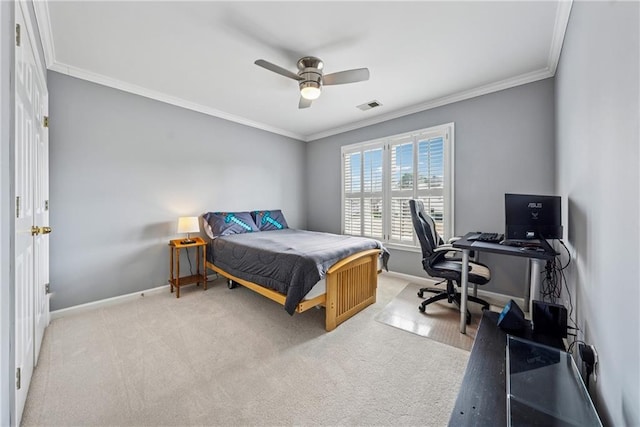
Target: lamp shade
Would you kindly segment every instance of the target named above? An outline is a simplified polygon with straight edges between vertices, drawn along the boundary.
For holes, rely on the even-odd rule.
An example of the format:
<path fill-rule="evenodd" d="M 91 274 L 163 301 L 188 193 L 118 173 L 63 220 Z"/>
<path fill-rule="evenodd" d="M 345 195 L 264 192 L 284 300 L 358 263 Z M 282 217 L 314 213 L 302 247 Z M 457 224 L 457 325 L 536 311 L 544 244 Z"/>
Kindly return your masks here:
<path fill-rule="evenodd" d="M 178 226 L 177 233 L 193 233 L 201 231 L 199 227 L 198 217 L 179 217 L 178 222 Z"/>

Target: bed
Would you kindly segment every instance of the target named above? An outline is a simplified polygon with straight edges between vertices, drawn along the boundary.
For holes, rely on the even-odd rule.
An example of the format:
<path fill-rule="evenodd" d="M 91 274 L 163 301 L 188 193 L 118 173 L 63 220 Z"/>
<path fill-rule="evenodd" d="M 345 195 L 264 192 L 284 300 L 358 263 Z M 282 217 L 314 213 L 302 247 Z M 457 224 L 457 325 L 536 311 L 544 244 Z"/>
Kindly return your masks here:
<path fill-rule="evenodd" d="M 203 215 L 203 225 L 210 238 L 207 251 L 207 267 L 229 280 L 230 288 L 237 283 L 254 291 L 282 305 L 289 314 L 300 313 L 317 306 L 325 306 L 325 328 L 328 332 L 376 301 L 378 262 L 381 253 L 389 255 L 378 240 L 302 230 L 289 229 L 280 211 L 229 212 L 211 212 Z"/>

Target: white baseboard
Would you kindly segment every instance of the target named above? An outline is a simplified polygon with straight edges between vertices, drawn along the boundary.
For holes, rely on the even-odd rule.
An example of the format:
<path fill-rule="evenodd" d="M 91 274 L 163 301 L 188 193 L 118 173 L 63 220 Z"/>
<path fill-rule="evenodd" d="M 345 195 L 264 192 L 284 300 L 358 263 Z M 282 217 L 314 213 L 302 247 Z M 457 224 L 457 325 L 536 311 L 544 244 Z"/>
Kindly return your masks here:
<path fill-rule="evenodd" d="M 88 311 L 103 307 L 105 307 L 137 299 L 145 296 L 146 295 L 154 294 L 162 292 L 166 292 L 169 287 L 169 284 L 162 286 L 119 296 L 104 299 L 88 303 L 78 305 L 50 312 L 50 320 L 58 319 L 63 317 Z"/>
<path fill-rule="evenodd" d="M 509 300 L 513 300 L 521 307 L 525 307 L 524 298 L 507 295 L 488 291 L 478 288 L 477 293 L 479 297 L 487 299 L 491 304 L 503 307 L 507 304 Z M 433 285 L 441 281 L 433 278 L 420 277 L 398 272 L 389 271 L 382 274 L 403 279 L 419 284 L 427 286 Z M 469 291 L 472 292 L 473 287 L 469 287 Z"/>
<path fill-rule="evenodd" d="M 49 317 L 52 320 L 59 318 L 121 303 L 134 300 L 148 295 L 162 292 L 166 292 L 170 285 L 164 285 L 158 287 L 140 291 L 124 295 L 108 298 L 92 302 L 78 305 L 50 312 Z M 488 299 L 494 305 L 504 306 L 512 298 L 519 306 L 524 307 L 524 299 L 521 297 L 516 297 L 478 289 L 478 296 Z M 381 273 L 389 276 L 399 278 L 427 286 L 437 284 L 440 280 L 435 279 L 420 277 L 398 272 L 389 271 Z"/>

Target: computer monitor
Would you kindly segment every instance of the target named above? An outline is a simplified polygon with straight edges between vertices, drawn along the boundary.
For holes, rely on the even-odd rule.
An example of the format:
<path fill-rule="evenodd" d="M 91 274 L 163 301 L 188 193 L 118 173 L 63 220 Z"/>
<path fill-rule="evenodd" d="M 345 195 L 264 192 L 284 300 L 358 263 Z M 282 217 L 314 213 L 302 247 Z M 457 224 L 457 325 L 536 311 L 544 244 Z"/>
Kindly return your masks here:
<path fill-rule="evenodd" d="M 557 196 L 529 195 L 519 194 L 507 194 L 505 196 L 505 239 L 512 240 L 553 239 L 562 239 L 563 229 L 561 222 L 561 198 Z"/>

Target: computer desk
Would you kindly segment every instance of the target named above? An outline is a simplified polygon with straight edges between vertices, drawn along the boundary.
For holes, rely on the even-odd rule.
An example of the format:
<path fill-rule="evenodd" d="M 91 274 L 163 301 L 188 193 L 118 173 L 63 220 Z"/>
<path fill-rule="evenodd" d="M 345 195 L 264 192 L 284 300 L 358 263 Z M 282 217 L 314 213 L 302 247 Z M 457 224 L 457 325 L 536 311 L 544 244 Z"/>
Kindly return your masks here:
<path fill-rule="evenodd" d="M 467 233 L 464 237 L 453 242 L 452 246 L 462 250 L 461 293 L 461 309 L 460 332 L 466 334 L 466 320 L 468 285 L 468 278 L 470 251 L 486 252 L 528 258 L 530 261 L 530 281 L 529 285 L 525 290 L 525 310 L 530 311 L 530 298 L 532 294 L 536 296 L 540 288 L 540 274 L 545 265 L 546 261 L 552 260 L 557 254 L 548 244 L 547 249 L 543 251 L 539 251 L 494 243 L 478 241 L 468 240 L 468 237 L 479 233 Z M 477 290 L 477 286 L 474 286 L 474 297 Z"/>

